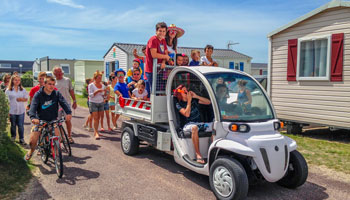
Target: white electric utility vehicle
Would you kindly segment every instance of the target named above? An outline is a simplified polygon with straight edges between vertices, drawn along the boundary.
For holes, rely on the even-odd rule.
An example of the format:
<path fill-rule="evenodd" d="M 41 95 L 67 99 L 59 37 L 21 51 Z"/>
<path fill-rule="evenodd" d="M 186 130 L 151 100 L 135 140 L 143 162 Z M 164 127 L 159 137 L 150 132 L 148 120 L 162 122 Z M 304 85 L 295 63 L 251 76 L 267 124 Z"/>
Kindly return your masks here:
<path fill-rule="evenodd" d="M 122 125 L 121 146 L 124 153 L 131 156 L 138 152 L 140 142 L 145 142 L 162 151 L 173 151 L 174 158 L 177 163 L 200 174 L 209 176 L 211 189 L 218 199 L 242 199 L 247 196 L 249 185 L 256 183 L 259 179 L 277 183 L 288 188 L 296 188 L 305 183 L 308 175 L 308 167 L 304 158 L 297 150 L 297 143 L 290 138 L 280 134 L 281 123 L 277 118 L 272 104 L 265 91 L 261 86 L 252 76 L 240 71 L 223 68 L 201 66 L 197 67 L 168 67 L 163 71 L 159 66 L 153 65 L 153 83 L 150 101 L 141 101 L 130 99 L 125 99 L 117 105 L 115 112 L 131 118 L 131 120 L 124 121 Z M 185 85 L 188 90 L 211 100 L 211 105 L 199 105 L 202 122 L 213 122 L 213 132 L 199 132 L 199 139 L 200 151 L 207 163 L 201 164 L 195 161 L 195 152 L 190 132 L 183 132 L 180 114 L 175 105 L 178 99 L 173 96 L 174 89 L 180 84 Z M 251 98 L 249 105 L 241 105 L 238 100 L 239 92 L 238 82 L 243 80 Z M 216 88 L 218 84 L 226 84 L 228 91 L 224 101 L 218 99 Z"/>

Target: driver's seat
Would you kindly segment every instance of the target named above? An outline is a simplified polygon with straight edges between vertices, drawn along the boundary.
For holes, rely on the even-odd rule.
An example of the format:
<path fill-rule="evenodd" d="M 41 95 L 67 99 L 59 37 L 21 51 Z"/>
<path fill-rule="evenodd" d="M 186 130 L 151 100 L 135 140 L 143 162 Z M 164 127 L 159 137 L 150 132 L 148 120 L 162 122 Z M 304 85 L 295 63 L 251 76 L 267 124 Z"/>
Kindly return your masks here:
<path fill-rule="evenodd" d="M 183 122 L 180 112 L 179 113 L 176 107 L 176 103 L 178 102 L 178 99 L 172 95 L 171 98 L 170 102 L 172 105 L 172 112 L 175 117 L 173 121 L 175 128 L 175 129 L 177 132 L 179 138 L 191 138 L 192 133 L 190 132 L 184 132 L 182 128 L 185 124 Z M 201 131 L 197 133 L 200 138 L 203 137 L 210 137 L 212 136 L 212 132 L 207 132 Z"/>

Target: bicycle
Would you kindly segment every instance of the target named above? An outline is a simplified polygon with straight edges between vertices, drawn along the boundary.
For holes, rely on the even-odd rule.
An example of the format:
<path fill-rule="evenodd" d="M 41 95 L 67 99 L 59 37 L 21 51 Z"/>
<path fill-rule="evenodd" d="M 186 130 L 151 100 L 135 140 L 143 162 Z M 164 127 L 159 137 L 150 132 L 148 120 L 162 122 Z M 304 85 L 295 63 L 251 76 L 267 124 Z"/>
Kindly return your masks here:
<path fill-rule="evenodd" d="M 42 120 L 40 120 L 39 125 L 42 129 L 41 130 L 38 147 L 37 147 L 41 155 L 42 162 L 46 164 L 51 154 L 55 164 L 56 172 L 57 175 L 60 179 L 63 175 L 63 162 L 62 153 L 60 145 L 60 136 L 56 136 L 55 133 L 55 127 L 57 127 L 57 124 L 61 123 L 65 120 L 63 119 L 59 119 L 61 120 L 54 120 L 49 122 Z"/>

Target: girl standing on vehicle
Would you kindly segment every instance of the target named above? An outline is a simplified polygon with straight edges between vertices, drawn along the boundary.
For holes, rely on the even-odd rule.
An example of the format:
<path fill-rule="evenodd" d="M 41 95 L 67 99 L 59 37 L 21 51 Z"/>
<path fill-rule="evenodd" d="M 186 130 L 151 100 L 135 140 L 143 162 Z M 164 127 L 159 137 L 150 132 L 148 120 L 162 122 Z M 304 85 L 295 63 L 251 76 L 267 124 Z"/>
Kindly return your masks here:
<path fill-rule="evenodd" d="M 168 28 L 167 30 L 166 37 L 165 37 L 167 45 L 169 55 L 174 61 L 174 57 L 176 53 L 177 55 L 177 42 L 178 38 L 179 38 L 184 34 L 184 30 L 178 27 L 177 27 L 173 24 L 171 24 Z"/>
<path fill-rule="evenodd" d="M 23 145 L 27 145 L 26 144 L 24 140 L 24 123 L 25 109 L 25 105 L 28 99 L 28 94 L 21 84 L 21 78 L 17 75 L 15 75 L 11 77 L 7 90 L 5 92 L 9 100 L 10 107 L 9 116 L 10 114 L 11 130 L 11 137 L 13 141 L 15 141 L 16 135 L 16 127 L 18 127 L 19 137 L 19 143 Z"/>
<path fill-rule="evenodd" d="M 104 111 L 104 101 L 105 87 L 102 83 L 102 73 L 98 72 L 95 72 L 93 78 L 94 78 L 94 82 L 90 84 L 89 84 L 88 88 L 89 94 L 89 108 L 93 118 L 94 124 L 94 133 L 95 139 L 100 139 L 100 135 L 98 131 L 98 127 L 101 119 L 103 117 Z"/>

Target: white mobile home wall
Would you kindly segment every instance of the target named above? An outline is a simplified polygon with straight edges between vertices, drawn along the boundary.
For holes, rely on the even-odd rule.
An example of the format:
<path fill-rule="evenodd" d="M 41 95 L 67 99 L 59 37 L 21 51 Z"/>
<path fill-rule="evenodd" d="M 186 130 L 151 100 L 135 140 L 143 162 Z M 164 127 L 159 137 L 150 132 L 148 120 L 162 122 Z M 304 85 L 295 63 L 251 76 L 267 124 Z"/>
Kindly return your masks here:
<path fill-rule="evenodd" d="M 306 123 L 311 123 L 350 129 L 350 7 L 339 7 L 337 8 L 328 9 L 313 16 L 278 33 L 271 36 L 271 56 L 270 61 L 271 84 L 270 95 L 278 116 L 278 118 L 285 120 Z M 343 78 L 343 82 L 317 81 L 287 81 L 287 68 L 288 46 L 288 40 L 305 37 L 319 36 L 339 33 L 344 33 Z"/>
<path fill-rule="evenodd" d="M 115 45 L 113 45 L 113 46 L 109 51 L 104 58 L 104 67 L 106 67 L 106 63 L 109 62 L 115 62 L 117 59 L 119 62 L 119 68 L 121 68 L 125 71 L 127 71 L 128 61 L 128 57 L 126 52 L 125 52 L 121 49 Z M 115 59 L 113 56 L 113 48 L 116 48 L 116 54 Z M 109 72 L 111 72 L 111 66 L 110 64 L 110 68 Z"/>

